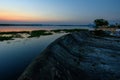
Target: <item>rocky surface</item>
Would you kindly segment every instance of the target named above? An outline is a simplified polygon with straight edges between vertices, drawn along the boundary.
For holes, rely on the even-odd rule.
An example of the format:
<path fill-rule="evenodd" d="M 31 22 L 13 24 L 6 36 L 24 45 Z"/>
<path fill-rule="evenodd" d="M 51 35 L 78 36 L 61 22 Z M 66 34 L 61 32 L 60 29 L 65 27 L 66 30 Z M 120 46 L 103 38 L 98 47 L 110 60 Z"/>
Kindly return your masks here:
<path fill-rule="evenodd" d="M 82 31 L 78 33 L 74 33 L 66 35 L 60 38 L 55 41 L 50 45 L 49 45 L 47 49 L 43 52 L 34 60 L 20 77 L 18 80 L 120 80 L 120 38 L 110 37 L 103 37 L 95 36 L 92 32 L 86 31 Z"/>

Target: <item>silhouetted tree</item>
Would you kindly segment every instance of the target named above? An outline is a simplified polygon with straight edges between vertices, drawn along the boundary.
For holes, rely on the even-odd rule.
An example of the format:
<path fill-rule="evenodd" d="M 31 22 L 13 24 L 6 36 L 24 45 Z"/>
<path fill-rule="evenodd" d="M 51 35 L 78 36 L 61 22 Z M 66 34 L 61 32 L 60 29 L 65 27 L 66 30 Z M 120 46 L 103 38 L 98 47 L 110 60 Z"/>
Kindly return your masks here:
<path fill-rule="evenodd" d="M 101 19 L 98 19 L 94 20 L 94 22 L 96 26 L 96 27 L 103 26 L 108 26 L 109 24 L 107 20 Z"/>
<path fill-rule="evenodd" d="M 116 27 L 120 28 L 120 24 Z"/>

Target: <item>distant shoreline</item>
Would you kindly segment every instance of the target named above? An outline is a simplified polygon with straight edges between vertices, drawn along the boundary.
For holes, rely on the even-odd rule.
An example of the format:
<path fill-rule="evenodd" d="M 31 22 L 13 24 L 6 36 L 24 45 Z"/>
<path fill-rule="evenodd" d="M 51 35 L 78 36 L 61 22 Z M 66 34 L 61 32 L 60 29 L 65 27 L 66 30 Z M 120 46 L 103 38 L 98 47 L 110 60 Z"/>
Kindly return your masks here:
<path fill-rule="evenodd" d="M 0 24 L 0 26 L 94 26 L 92 25 L 60 25 L 48 24 Z"/>

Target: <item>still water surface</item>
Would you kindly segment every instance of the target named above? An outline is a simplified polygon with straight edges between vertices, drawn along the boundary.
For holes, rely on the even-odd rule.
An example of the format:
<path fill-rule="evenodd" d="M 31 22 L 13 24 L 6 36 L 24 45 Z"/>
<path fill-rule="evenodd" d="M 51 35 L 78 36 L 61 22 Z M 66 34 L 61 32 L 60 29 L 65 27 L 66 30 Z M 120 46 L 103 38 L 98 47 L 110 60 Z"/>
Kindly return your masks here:
<path fill-rule="evenodd" d="M 41 36 L 38 38 L 34 38 L 18 39 L 0 42 L 0 80 L 16 80 L 17 78 L 24 70 L 36 56 L 40 54 L 40 52 L 41 52 L 52 42 L 59 37 L 65 34 L 61 33 L 61 34 L 57 34 L 46 36 Z"/>
<path fill-rule="evenodd" d="M 31 61 L 35 59 L 35 57 L 41 53 L 48 45 L 56 39 L 63 35 L 67 34 L 65 33 L 58 33 L 60 34 L 56 33 L 58 34 L 49 35 L 45 36 L 41 36 L 37 38 L 22 38 L 24 39 L 16 38 L 15 40 L 1 41 L 0 42 L 0 80 L 17 80 L 17 79 L 20 75 L 31 62 Z M 62 27 L 64 26 L 60 27 L 60 26 L 56 28 L 57 27 L 50 26 L 52 27 L 31 27 L 27 28 L 22 26 L 21 30 L 25 30 L 29 29 L 33 30 L 38 29 L 67 29 L 82 28 L 78 26 L 76 27 Z M 1 27 L 0 30 L 1 30 L 5 31 L 4 30 L 8 31 L 17 30 L 17 29 L 10 27 Z M 20 27 L 15 27 L 18 28 Z M 86 28 L 88 27 L 83 27 Z"/>

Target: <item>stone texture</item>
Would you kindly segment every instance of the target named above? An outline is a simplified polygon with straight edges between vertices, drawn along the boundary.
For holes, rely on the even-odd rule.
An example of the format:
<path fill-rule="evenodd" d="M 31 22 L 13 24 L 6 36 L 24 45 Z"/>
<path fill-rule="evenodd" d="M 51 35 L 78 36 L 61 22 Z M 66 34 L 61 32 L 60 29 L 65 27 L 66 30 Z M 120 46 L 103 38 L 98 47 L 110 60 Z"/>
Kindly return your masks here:
<path fill-rule="evenodd" d="M 18 80 L 120 80 L 120 38 L 110 37 L 104 37 L 96 36 L 92 33 L 94 32 L 84 31 L 80 31 L 82 32 L 78 32 L 66 35 L 60 38 L 55 41 L 50 45 L 49 45 L 47 49 L 38 56 L 28 67 Z"/>

